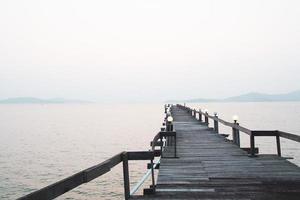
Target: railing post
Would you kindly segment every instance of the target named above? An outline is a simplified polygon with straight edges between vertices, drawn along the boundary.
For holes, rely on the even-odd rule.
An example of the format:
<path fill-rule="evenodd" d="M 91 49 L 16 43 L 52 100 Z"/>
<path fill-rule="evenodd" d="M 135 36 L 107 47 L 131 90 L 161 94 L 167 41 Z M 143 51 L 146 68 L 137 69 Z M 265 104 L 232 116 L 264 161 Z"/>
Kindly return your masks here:
<path fill-rule="evenodd" d="M 215 118 L 214 121 L 214 131 L 217 133 L 219 133 L 219 128 L 218 121 L 218 117 L 217 113 L 214 113 Z"/>
<path fill-rule="evenodd" d="M 238 129 L 234 127 L 232 129 L 233 139 L 233 143 L 239 146 L 240 148 L 240 134 Z M 239 126 L 239 122 L 238 124 L 236 120 L 235 119 L 234 124 L 237 126 Z"/>
<path fill-rule="evenodd" d="M 161 158 L 163 158 L 163 138 L 161 134 L 160 134 L 159 138 L 160 136 L 160 150 Z"/>
<path fill-rule="evenodd" d="M 155 190 L 155 181 L 154 166 L 153 159 L 151 159 L 151 169 L 152 183 L 152 188 L 154 192 Z"/>
<path fill-rule="evenodd" d="M 127 152 L 124 152 L 122 155 L 123 167 L 123 171 L 124 187 L 124 194 L 125 200 L 128 200 L 130 197 L 130 189 L 129 172 L 128 160 L 128 156 Z"/>
<path fill-rule="evenodd" d="M 250 152 L 252 157 L 256 156 L 255 155 L 255 137 L 253 133 L 251 131 L 250 140 Z"/>
<path fill-rule="evenodd" d="M 199 121 L 202 122 L 202 116 L 201 109 L 199 109 Z"/>
<path fill-rule="evenodd" d="M 175 134 L 174 139 L 174 156 L 176 159 L 177 155 L 177 138 Z"/>
<path fill-rule="evenodd" d="M 209 123 L 209 120 L 207 116 L 208 113 L 206 111 L 205 116 L 205 123 L 208 127 Z"/>
<path fill-rule="evenodd" d="M 234 144 L 236 144 L 236 129 L 234 128 L 232 128 L 232 139 Z"/>
<path fill-rule="evenodd" d="M 172 122 L 168 122 L 167 120 L 166 129 L 167 133 L 169 131 L 173 131 L 173 126 Z"/>
<path fill-rule="evenodd" d="M 232 128 L 233 138 L 233 143 L 239 146 L 240 148 L 240 137 L 239 130 L 235 128 Z"/>
<path fill-rule="evenodd" d="M 172 145 L 171 144 L 171 142 L 170 137 L 166 137 L 166 141 L 165 145 L 168 146 Z"/>
<path fill-rule="evenodd" d="M 240 131 L 237 129 L 235 129 L 236 137 L 236 143 L 240 148 Z M 239 125 L 239 123 L 235 123 L 237 124 L 238 127 Z"/>
<path fill-rule="evenodd" d="M 278 135 L 276 135 L 277 151 L 277 153 L 280 158 L 281 156 L 281 151 L 280 140 L 280 136 Z"/>
<path fill-rule="evenodd" d="M 233 125 L 232 129 L 233 143 L 239 146 L 240 148 L 240 136 L 239 129 L 235 127 L 238 127 L 239 125 L 238 121 L 237 123 L 238 119 L 238 117 L 239 116 L 235 115 L 233 117 L 234 123 L 234 127 Z"/>

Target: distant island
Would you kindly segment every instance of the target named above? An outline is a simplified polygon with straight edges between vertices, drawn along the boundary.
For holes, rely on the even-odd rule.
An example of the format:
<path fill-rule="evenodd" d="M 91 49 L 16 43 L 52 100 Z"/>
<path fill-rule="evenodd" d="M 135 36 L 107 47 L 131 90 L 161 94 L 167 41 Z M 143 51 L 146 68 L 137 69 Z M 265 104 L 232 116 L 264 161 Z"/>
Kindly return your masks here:
<path fill-rule="evenodd" d="M 68 99 L 58 98 L 44 99 L 32 97 L 17 97 L 15 98 L 9 98 L 1 100 L 0 99 L 0 104 L 58 104 L 75 103 L 92 103 L 88 101 Z"/>
<path fill-rule="evenodd" d="M 300 101 L 300 90 L 298 90 L 293 92 L 281 94 L 272 94 L 258 93 L 254 92 L 241 95 L 237 96 L 230 97 L 222 99 L 218 99 L 198 98 L 194 99 L 178 100 L 171 100 L 167 101 L 168 103 L 179 102 L 195 103 L 200 102 L 275 102 L 294 101 Z"/>

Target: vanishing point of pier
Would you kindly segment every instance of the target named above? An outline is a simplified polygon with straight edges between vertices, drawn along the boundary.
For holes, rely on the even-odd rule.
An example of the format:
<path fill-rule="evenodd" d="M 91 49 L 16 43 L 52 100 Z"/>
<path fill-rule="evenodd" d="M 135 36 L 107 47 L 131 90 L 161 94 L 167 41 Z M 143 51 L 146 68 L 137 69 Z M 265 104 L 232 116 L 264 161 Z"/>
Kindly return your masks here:
<path fill-rule="evenodd" d="M 254 199 L 300 199 L 300 168 L 281 156 L 280 137 L 300 143 L 300 136 L 276 130 L 250 130 L 239 125 L 237 121 L 230 123 L 221 119 L 216 115 L 210 115 L 206 112 L 189 108 L 181 105 L 165 106 L 166 118 L 160 132 L 156 135 L 151 143 L 151 151 L 122 152 L 103 162 L 67 178 L 19 199 L 52 199 L 80 185 L 96 178 L 108 172 L 119 163 L 123 163 L 124 199 L 195 199 L 226 199 L 230 200 L 237 199 L 245 200 Z M 147 173 L 135 188 L 130 188 L 130 177 L 128 160 L 149 160 Z M 261 136 L 276 137 L 277 155 L 262 155 L 258 153 L 259 149 L 255 147 L 255 138 Z M 143 196 L 134 194 L 140 188 L 149 176 L 153 182 L 149 188 L 145 188 Z M 230 134 L 219 133 L 219 125 L 224 125 L 232 128 L 232 140 L 226 139 Z M 249 134 L 249 147 L 240 147 L 240 134 Z M 159 171 L 156 179 L 154 170 Z"/>

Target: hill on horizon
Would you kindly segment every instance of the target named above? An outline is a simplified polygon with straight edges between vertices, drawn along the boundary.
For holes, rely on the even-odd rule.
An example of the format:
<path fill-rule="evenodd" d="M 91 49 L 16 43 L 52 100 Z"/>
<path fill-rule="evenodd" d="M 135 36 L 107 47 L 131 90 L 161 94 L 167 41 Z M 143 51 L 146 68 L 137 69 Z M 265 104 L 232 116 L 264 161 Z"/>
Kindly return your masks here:
<path fill-rule="evenodd" d="M 280 94 L 268 94 L 264 93 L 252 92 L 236 96 L 226 98 L 222 99 L 218 99 L 198 98 L 194 99 L 178 100 L 170 100 L 166 102 L 185 102 L 189 103 L 198 102 L 275 102 L 294 101 L 300 101 L 300 90 L 299 90 L 288 93 Z"/>

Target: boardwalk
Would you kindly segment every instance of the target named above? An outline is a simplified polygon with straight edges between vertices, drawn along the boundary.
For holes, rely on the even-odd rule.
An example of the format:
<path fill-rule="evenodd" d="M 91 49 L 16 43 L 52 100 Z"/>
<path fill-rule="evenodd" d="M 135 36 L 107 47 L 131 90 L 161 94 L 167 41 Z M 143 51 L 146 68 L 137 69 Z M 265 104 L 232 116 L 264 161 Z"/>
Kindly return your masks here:
<path fill-rule="evenodd" d="M 171 108 L 174 123 L 166 105 L 166 116 L 165 125 L 152 141 L 150 151 L 124 151 L 102 162 L 29 194 L 18 199 L 23 200 L 51 200 L 81 185 L 89 182 L 107 173 L 115 166 L 122 163 L 123 167 L 124 195 L 125 200 L 132 199 L 145 199 L 152 200 L 163 199 L 167 200 L 176 199 L 225 199 L 230 200 L 237 199 L 244 200 L 255 199 L 300 200 L 300 168 L 281 157 L 280 138 L 288 139 L 300 143 L 300 136 L 293 134 L 276 130 L 250 130 L 239 125 L 237 121 L 233 123 L 227 122 L 217 117 L 216 115 L 212 116 L 205 112 L 193 110 L 187 107 L 178 105 Z M 261 155 L 255 156 L 255 137 L 261 136 L 276 137 L 277 155 Z M 130 185 L 129 160 L 147 160 L 151 162 L 147 165 L 149 169 L 145 175 L 131 190 Z M 241 132 L 248 134 L 250 138 L 250 153 L 239 148 L 239 133 Z M 233 140 L 227 140 L 224 134 L 218 134 L 219 123 L 232 128 Z M 145 196 L 136 196 L 135 193 L 151 174 L 151 187 L 144 190 Z M 154 158 L 161 156 L 157 181 L 155 185 L 154 168 L 159 165 L 154 164 Z M 207 126 L 209 119 L 213 120 L 213 129 Z M 162 143 L 164 137 L 168 139 Z M 198 119 L 194 118 L 198 113 Z M 174 125 L 175 131 L 171 130 Z M 204 115 L 204 122 L 201 120 Z"/>
<path fill-rule="evenodd" d="M 256 157 L 249 157 L 247 152 L 243 151 L 236 145 L 229 141 L 223 136 L 214 132 L 213 130 L 197 120 L 185 111 L 178 107 L 173 107 L 172 115 L 174 119 L 174 125 L 177 135 L 177 154 L 178 158 L 162 158 L 159 171 L 155 194 L 151 195 L 136 197 L 131 197 L 134 199 L 246 199 L 300 199 L 300 168 L 281 157 L 274 155 L 260 155 Z M 174 148 L 166 149 L 167 153 Z"/>

